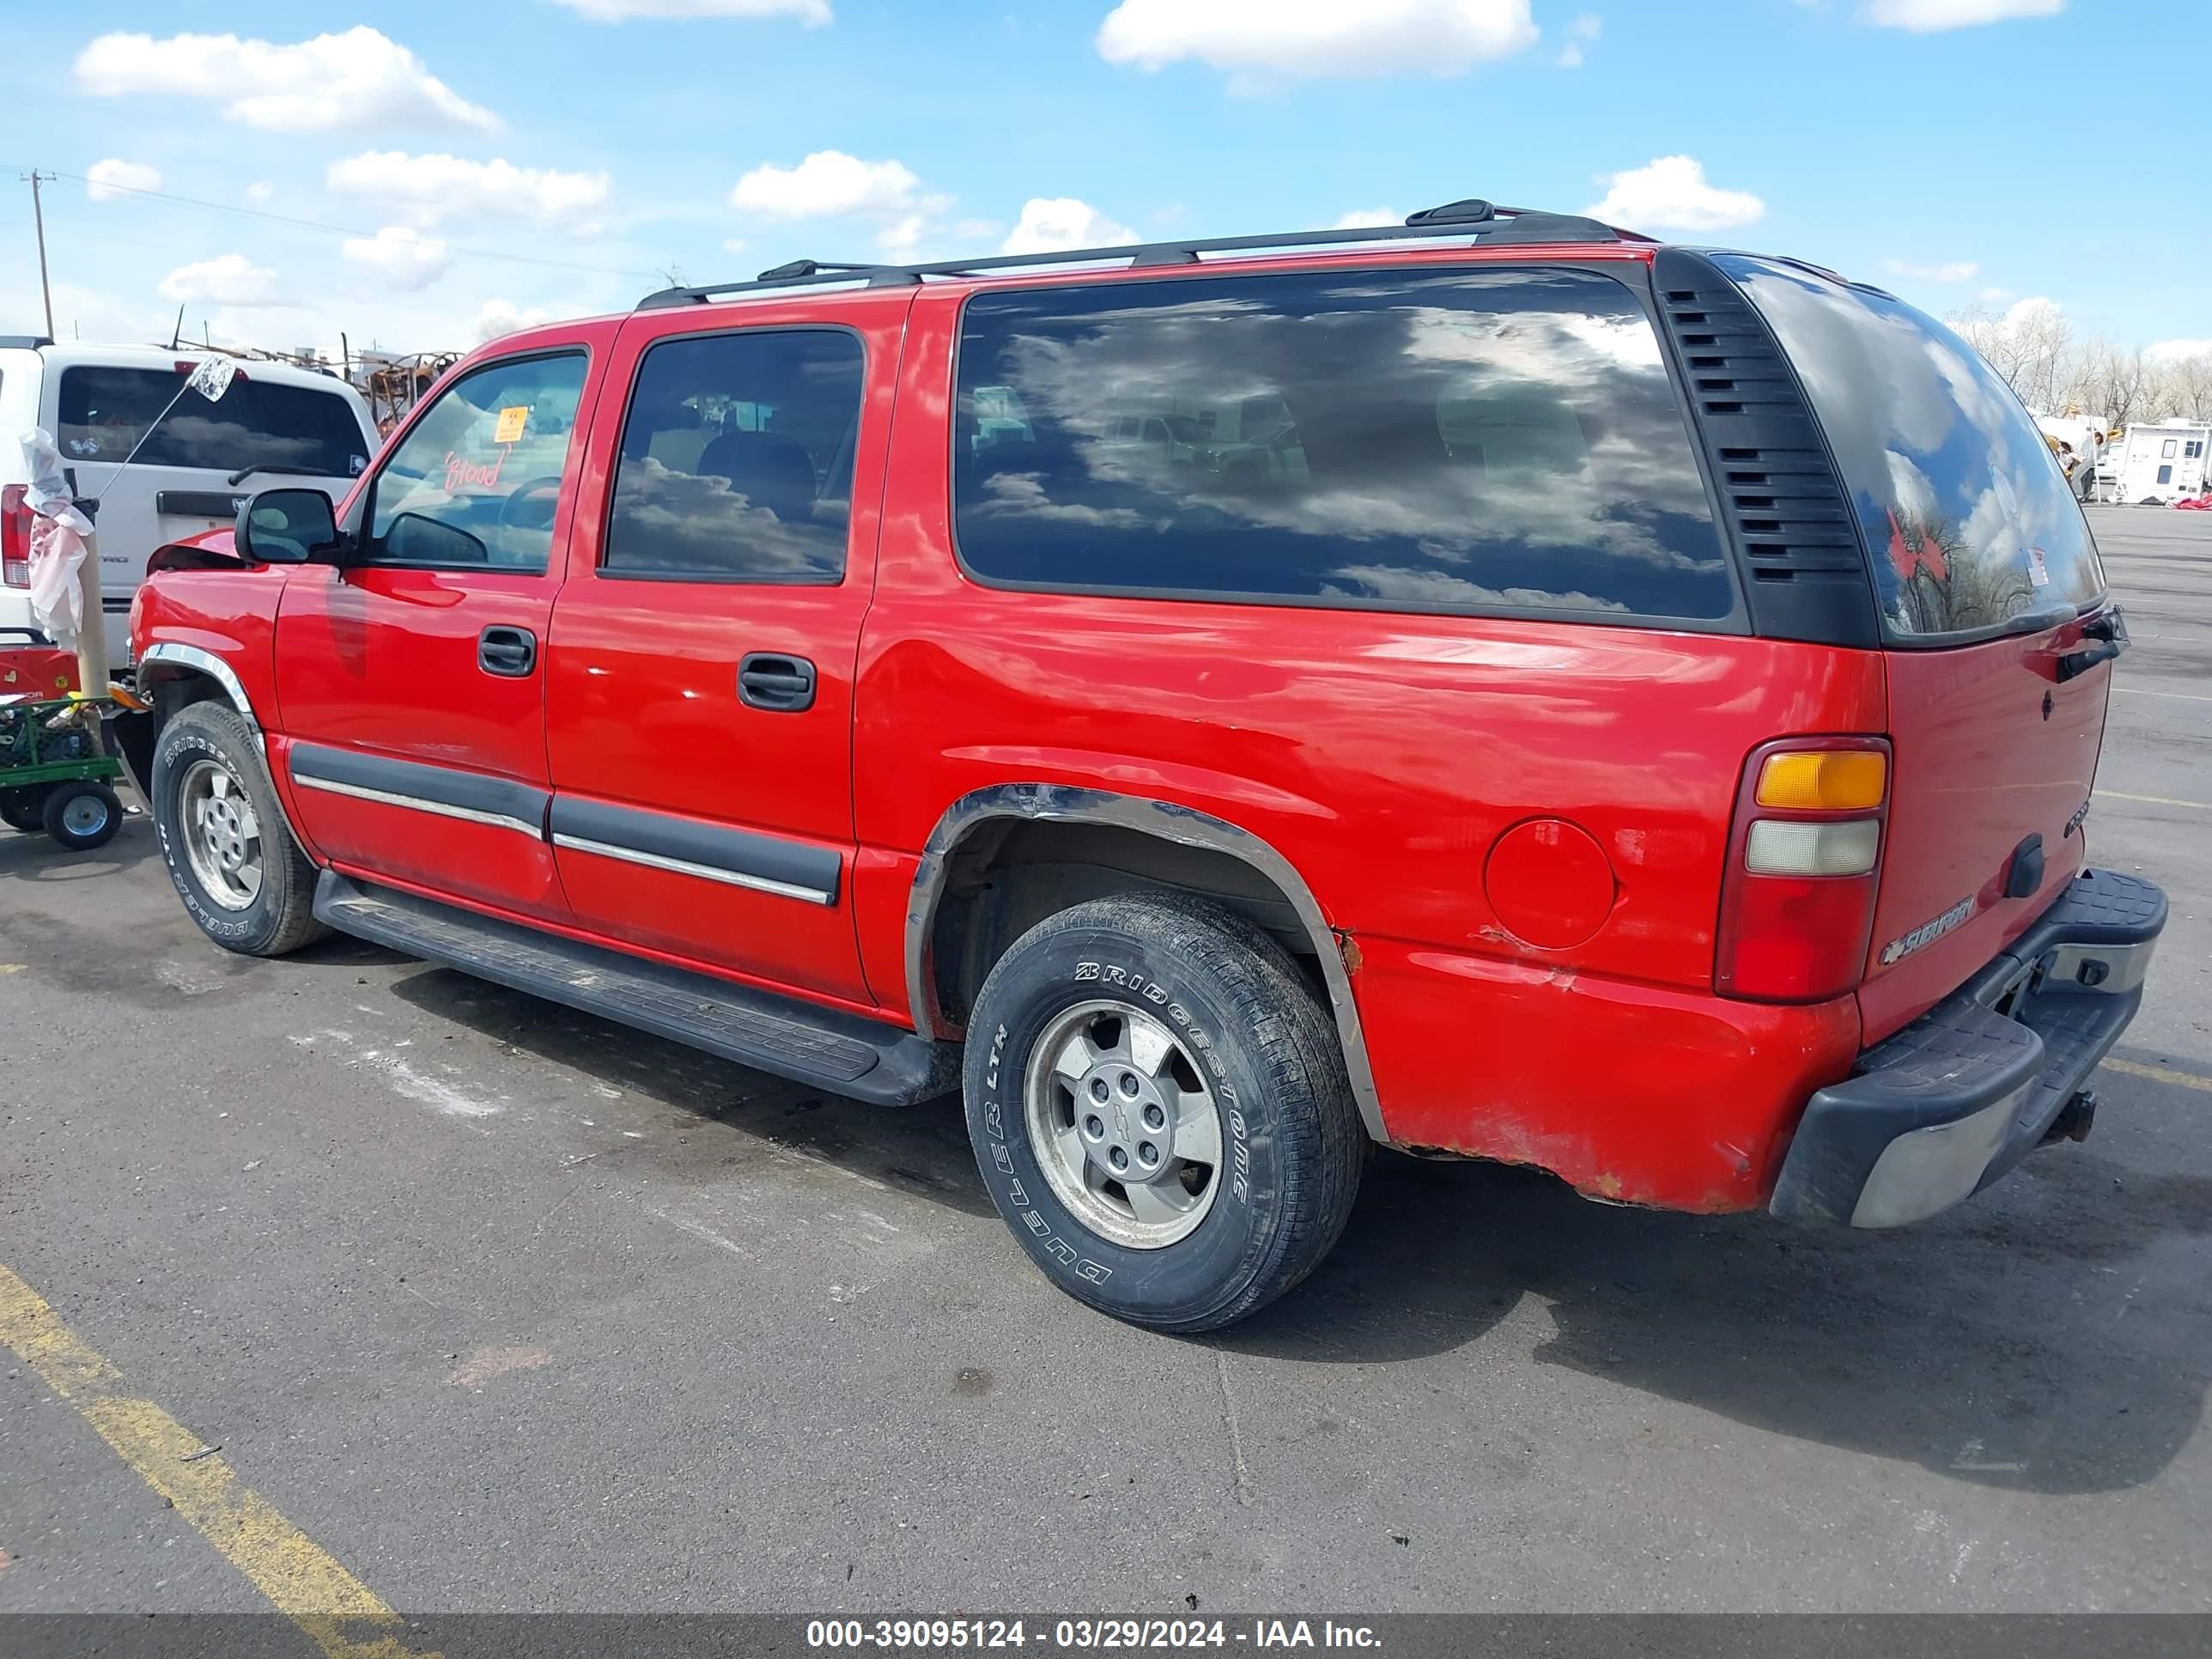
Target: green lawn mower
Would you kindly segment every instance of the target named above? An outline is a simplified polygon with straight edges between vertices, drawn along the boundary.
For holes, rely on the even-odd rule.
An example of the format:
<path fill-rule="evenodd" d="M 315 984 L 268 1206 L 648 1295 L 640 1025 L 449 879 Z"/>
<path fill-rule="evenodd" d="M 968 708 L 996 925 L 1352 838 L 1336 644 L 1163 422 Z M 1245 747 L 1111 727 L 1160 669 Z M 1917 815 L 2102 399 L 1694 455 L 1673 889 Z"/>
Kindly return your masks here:
<path fill-rule="evenodd" d="M 27 834 L 42 831 L 64 848 L 74 851 L 100 848 L 115 836 L 125 813 L 112 783 L 121 772 L 120 760 L 103 752 L 97 729 L 106 706 L 102 700 L 64 699 L 0 703 L 0 821 Z"/>

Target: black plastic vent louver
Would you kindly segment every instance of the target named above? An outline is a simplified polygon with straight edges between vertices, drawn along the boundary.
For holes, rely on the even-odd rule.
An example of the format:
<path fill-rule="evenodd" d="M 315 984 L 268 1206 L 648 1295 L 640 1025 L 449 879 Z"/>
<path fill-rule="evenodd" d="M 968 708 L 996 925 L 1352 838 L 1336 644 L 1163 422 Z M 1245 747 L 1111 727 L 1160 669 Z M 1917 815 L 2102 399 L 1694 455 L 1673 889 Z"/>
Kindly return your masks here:
<path fill-rule="evenodd" d="M 1718 489 L 1725 530 L 1741 558 L 1753 629 L 1760 635 L 1869 648 L 1879 644 L 1878 623 L 1860 539 L 1848 502 L 1797 382 L 1765 325 L 1732 281 L 1700 255 L 1669 247 L 1654 256 L 1653 276 L 1659 309 L 1688 386 L 1695 427 Z"/>

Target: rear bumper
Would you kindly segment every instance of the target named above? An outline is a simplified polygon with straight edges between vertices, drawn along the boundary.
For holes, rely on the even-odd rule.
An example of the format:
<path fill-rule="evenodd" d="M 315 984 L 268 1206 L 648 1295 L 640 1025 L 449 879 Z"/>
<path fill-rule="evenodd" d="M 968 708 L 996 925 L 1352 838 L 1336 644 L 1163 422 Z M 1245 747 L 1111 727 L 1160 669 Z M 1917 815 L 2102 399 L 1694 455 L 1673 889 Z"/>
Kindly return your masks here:
<path fill-rule="evenodd" d="M 2168 907 L 2160 888 L 2137 878 L 2105 871 L 2083 872 L 2017 942 L 1941 1005 L 1860 1055 L 1851 1076 L 1813 1095 L 1783 1164 L 1769 1207 L 1782 1218 L 1874 1227 L 1896 1226 L 1929 1217 L 1996 1181 L 2043 1140 L 2132 1018 Z"/>

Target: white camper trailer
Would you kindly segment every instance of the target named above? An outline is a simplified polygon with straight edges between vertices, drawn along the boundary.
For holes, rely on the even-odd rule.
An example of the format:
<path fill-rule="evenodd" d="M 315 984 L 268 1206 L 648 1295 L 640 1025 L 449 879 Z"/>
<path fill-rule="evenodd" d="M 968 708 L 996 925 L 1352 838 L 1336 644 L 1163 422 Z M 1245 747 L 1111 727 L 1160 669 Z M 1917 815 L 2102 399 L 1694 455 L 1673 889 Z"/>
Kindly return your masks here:
<path fill-rule="evenodd" d="M 2118 501 L 2128 503 L 2154 501 L 2165 503 L 2207 493 L 2208 452 L 2212 450 L 2212 424 L 2173 422 L 2132 423 L 2127 428 L 2117 456 Z"/>

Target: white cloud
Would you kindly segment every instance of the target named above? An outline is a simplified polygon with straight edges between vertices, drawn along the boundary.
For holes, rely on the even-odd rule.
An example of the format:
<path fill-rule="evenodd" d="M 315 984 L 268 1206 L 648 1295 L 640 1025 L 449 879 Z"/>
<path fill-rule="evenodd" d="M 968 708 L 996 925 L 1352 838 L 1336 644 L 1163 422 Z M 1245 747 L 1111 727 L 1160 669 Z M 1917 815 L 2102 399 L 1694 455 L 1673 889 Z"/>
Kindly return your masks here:
<path fill-rule="evenodd" d="M 747 249 L 748 243 L 744 239 L 736 238 L 723 239 L 721 245 L 722 251 L 733 255 L 741 254 Z"/>
<path fill-rule="evenodd" d="M 1568 28 L 1569 39 L 1560 52 L 1558 60 L 1560 68 L 1577 68 L 1584 63 L 1587 47 L 1595 42 L 1601 32 L 1601 19 L 1595 14 L 1583 14 L 1575 18 Z"/>
<path fill-rule="evenodd" d="M 275 197 L 275 187 L 270 181 L 259 180 L 248 185 L 244 192 L 246 198 L 249 203 L 258 205 L 265 204 Z"/>
<path fill-rule="evenodd" d="M 1657 158 L 1644 167 L 1596 178 L 1609 187 L 1605 198 L 1584 211 L 1592 217 L 1632 228 L 1659 228 L 1705 231 L 1747 225 L 1763 217 L 1765 204 L 1753 193 L 1718 189 L 1707 183 L 1701 163 L 1686 155 Z"/>
<path fill-rule="evenodd" d="M 916 213 L 904 216 L 883 228 L 878 234 L 877 240 L 882 250 L 896 256 L 909 258 L 933 228 L 926 215 Z"/>
<path fill-rule="evenodd" d="M 242 254 L 230 253 L 209 260 L 185 264 L 172 270 L 160 283 L 159 291 L 166 299 L 248 308 L 280 307 L 290 304 L 281 291 L 276 274 L 271 270 L 255 265 Z"/>
<path fill-rule="evenodd" d="M 1887 269 L 1893 274 L 1918 280 L 1945 284 L 1960 283 L 1972 280 L 1979 272 L 1978 264 L 1969 261 L 1949 262 L 1931 265 L 1917 265 L 1893 258 L 1885 261 Z"/>
<path fill-rule="evenodd" d="M 159 191 L 162 183 L 162 174 L 152 166 L 113 159 L 104 159 L 92 165 L 87 172 L 87 193 L 89 199 L 97 202 L 116 199 L 137 191 Z"/>
<path fill-rule="evenodd" d="M 100 95 L 168 94 L 200 98 L 222 104 L 226 118 L 271 131 L 309 132 L 399 124 L 489 131 L 500 125 L 491 112 L 466 101 L 430 73 L 419 58 L 373 27 L 361 27 L 290 45 L 223 35 L 180 34 L 160 40 L 145 33 L 112 33 L 96 38 L 76 60 L 75 78 L 83 91 Z"/>
<path fill-rule="evenodd" d="M 1916 33 L 1937 32 L 2018 18 L 2056 15 L 2063 10 L 2066 0 L 1869 0 L 1866 10 L 1867 20 L 1878 26 L 1899 28 Z"/>
<path fill-rule="evenodd" d="M 350 262 L 369 267 L 397 288 L 411 290 L 427 286 L 448 268 L 452 257 L 446 243 L 407 227 L 389 226 L 380 228 L 373 238 L 349 238 L 342 243 L 343 256 Z"/>
<path fill-rule="evenodd" d="M 1024 204 L 1018 222 L 1002 246 L 1002 252 L 1010 254 L 1051 252 L 1133 243 L 1139 240 L 1135 231 L 1108 219 L 1096 209 L 1075 198 L 1032 198 Z"/>
<path fill-rule="evenodd" d="M 2212 338 L 2178 338 L 2154 343 L 2144 349 L 2146 356 L 2155 362 L 2165 363 L 2200 357 L 2212 357 Z"/>
<path fill-rule="evenodd" d="M 521 307 L 500 298 L 483 302 L 472 325 L 477 343 L 488 343 L 519 331 L 552 320 L 556 313 L 543 307 Z"/>
<path fill-rule="evenodd" d="M 1246 90 L 1267 78 L 1310 76 L 1374 76 L 1401 71 L 1446 75 L 1526 49 L 1538 39 L 1528 0 L 1123 0 L 1103 21 L 1096 37 L 1097 49 L 1106 60 L 1153 70 L 1182 59 L 1197 59 L 1233 74 L 1235 89 Z"/>
<path fill-rule="evenodd" d="M 2003 322 L 2009 327 L 2016 328 L 2029 323 L 2057 317 L 2063 308 L 2057 301 L 2046 296 L 2030 296 L 2018 301 L 2011 305 L 2003 314 Z"/>
<path fill-rule="evenodd" d="M 1333 228 L 1346 229 L 1400 226 L 1405 216 L 1394 208 L 1376 207 L 1352 210 L 1343 214 L 1334 224 Z"/>
<path fill-rule="evenodd" d="M 554 0 L 595 21 L 617 22 L 631 19 L 762 18 L 788 15 L 797 17 L 808 27 L 825 26 L 833 20 L 829 0 Z"/>
<path fill-rule="evenodd" d="M 790 219 L 843 214 L 888 214 L 906 211 L 915 201 L 920 181 L 913 172 L 896 160 L 867 161 L 835 149 L 811 153 L 794 168 L 763 164 L 742 175 L 729 198 L 732 206 L 772 218 Z"/>
<path fill-rule="evenodd" d="M 2014 296 L 2013 291 L 1999 286 L 1985 286 L 1978 291 L 1978 300 L 1984 305 L 2001 305 L 2009 302 Z"/>
<path fill-rule="evenodd" d="M 453 213 L 486 214 L 530 220 L 543 224 L 573 224 L 606 204 L 611 188 L 609 175 L 515 167 L 501 158 L 482 163 L 443 154 L 410 155 L 398 151 L 370 151 L 331 164 L 325 182 L 332 191 L 368 196 L 411 208 L 422 223 L 429 224 Z"/>

